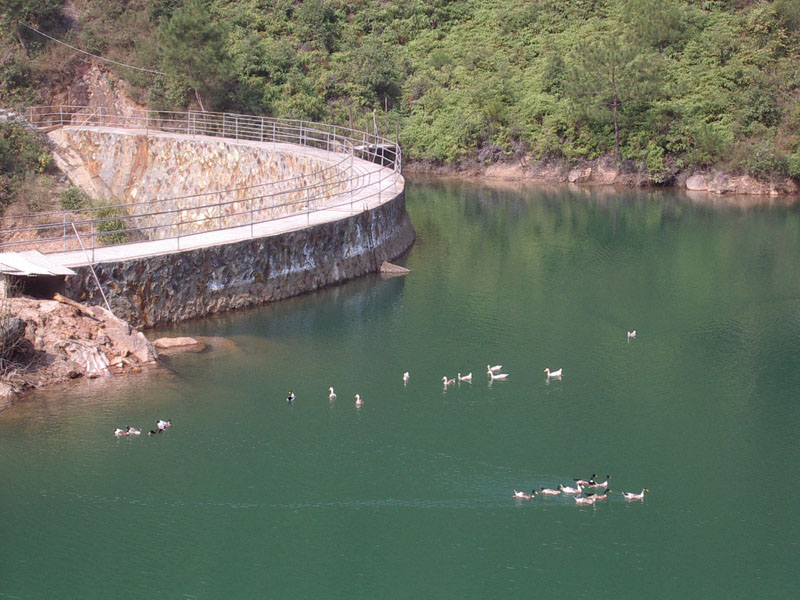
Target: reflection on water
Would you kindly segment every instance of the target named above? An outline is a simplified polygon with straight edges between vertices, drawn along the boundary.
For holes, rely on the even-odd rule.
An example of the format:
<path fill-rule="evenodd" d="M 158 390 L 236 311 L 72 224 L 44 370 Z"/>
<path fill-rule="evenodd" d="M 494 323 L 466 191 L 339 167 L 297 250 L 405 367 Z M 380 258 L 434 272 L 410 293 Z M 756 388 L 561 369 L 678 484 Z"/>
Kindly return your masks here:
<path fill-rule="evenodd" d="M 400 262 L 413 271 L 406 277 L 384 279 L 374 275 L 275 305 L 203 319 L 150 333 L 220 337 L 208 352 L 170 356 L 162 368 L 144 376 L 78 382 L 33 394 L 0 414 L 2 543 L 0 597 L 107 597 L 129 588 L 162 597 L 253 598 L 268 594 L 281 597 L 495 597 L 510 593 L 667 597 L 795 597 L 798 525 L 784 493 L 787 475 L 800 467 L 795 435 L 800 414 L 794 391 L 800 388 L 800 214 L 795 207 L 698 205 L 675 193 L 591 188 L 486 188 L 469 183 L 409 182 L 407 203 L 419 240 Z M 611 496 L 593 506 L 577 506 L 569 495 L 516 501 L 512 491 L 556 487 L 593 473 L 610 474 Z M 172 419 L 173 428 L 158 436 L 114 439 L 113 427 L 152 428 L 159 418 Z M 485 365 L 502 364 L 508 380 L 489 382 Z M 620 491 L 639 492 L 644 486 L 653 490 L 642 502 L 625 502 Z M 473 383 L 441 384 L 458 373 L 473 372 Z M 547 381 L 543 368 L 564 368 L 563 379 Z M 357 410 L 354 394 L 366 400 Z"/>

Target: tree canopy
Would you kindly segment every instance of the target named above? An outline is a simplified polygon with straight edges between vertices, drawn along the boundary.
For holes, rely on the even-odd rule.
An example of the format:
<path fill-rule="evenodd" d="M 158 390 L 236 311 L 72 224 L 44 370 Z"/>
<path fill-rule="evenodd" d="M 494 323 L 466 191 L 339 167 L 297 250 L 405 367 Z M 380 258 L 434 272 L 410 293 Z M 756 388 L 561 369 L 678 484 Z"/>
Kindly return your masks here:
<path fill-rule="evenodd" d="M 384 134 L 398 130 L 408 158 L 448 162 L 466 158 L 495 160 L 527 154 L 571 160 L 608 155 L 646 167 L 656 181 L 672 166 L 723 164 L 765 177 L 782 174 L 800 178 L 800 79 L 796 63 L 800 50 L 800 4 L 794 0 L 755 2 L 744 0 L 298 0 L 168 0 L 101 3 L 73 0 L 71 4 L 80 24 L 68 33 L 75 43 L 136 64 L 169 73 L 160 79 L 113 67 L 132 83 L 139 100 L 156 108 L 226 110 L 371 126 L 373 110 Z M 48 81 L 41 75 L 50 47 L 46 44 L 28 61 L 14 57 L 0 65 L 0 96 L 15 102 L 34 96 L 23 89 Z M 3 17 L 9 19 L 11 5 L 49 5 L 57 0 L 3 0 Z M 6 31 L 6 47 L 19 46 L 12 31 Z"/>

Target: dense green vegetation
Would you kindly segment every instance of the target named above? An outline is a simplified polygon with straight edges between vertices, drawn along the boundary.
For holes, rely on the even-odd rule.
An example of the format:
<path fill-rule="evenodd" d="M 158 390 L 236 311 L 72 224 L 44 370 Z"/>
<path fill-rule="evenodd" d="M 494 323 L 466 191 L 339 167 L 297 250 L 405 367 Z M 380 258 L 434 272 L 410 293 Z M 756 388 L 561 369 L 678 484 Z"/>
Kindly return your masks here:
<path fill-rule="evenodd" d="M 408 157 L 446 162 L 468 159 L 488 161 L 531 156 L 571 161 L 608 155 L 647 169 L 653 182 L 667 181 L 675 170 L 688 165 L 722 165 L 766 178 L 777 175 L 800 176 L 800 3 L 795 0 L 380 0 L 172 0 L 112 2 L 73 1 L 74 14 L 54 18 L 56 0 L 2 0 L 6 56 L 0 67 L 0 103 L 42 102 L 57 87 L 68 88 L 70 71 L 77 71 L 86 58 L 45 39 L 18 23 L 23 20 L 73 44 L 115 60 L 165 72 L 160 76 L 109 66 L 132 84 L 137 99 L 157 108 L 202 108 L 312 119 L 364 127 L 373 123 L 373 110 L 380 130 L 392 136 L 397 130 Z"/>
<path fill-rule="evenodd" d="M 52 164 L 52 157 L 47 147 L 36 133 L 30 131 L 15 122 L 0 123 L 0 212 L 24 187 L 29 187 L 38 176 L 46 172 Z"/>

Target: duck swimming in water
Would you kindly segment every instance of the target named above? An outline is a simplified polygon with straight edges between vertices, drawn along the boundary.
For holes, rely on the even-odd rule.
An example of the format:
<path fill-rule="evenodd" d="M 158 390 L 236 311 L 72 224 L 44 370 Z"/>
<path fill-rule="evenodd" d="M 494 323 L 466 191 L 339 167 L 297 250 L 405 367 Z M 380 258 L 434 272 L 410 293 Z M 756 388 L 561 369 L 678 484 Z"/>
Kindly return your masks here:
<path fill-rule="evenodd" d="M 453 378 L 448 379 L 447 376 L 443 376 L 442 379 L 445 388 L 451 385 L 455 384 L 455 379 Z"/>
<path fill-rule="evenodd" d="M 329 387 L 329 399 L 332 400 L 336 399 L 337 396 L 335 392 L 333 387 Z"/>
<path fill-rule="evenodd" d="M 629 342 L 632 339 L 636 339 L 637 335 L 636 329 L 632 331 L 628 331 L 627 334 L 627 338 Z"/>
<path fill-rule="evenodd" d="M 637 494 L 637 493 L 622 492 L 622 494 L 627 501 L 643 500 L 644 498 L 645 492 L 650 492 L 650 490 L 644 487 L 641 492 Z"/>
<path fill-rule="evenodd" d="M 295 399 L 296 397 L 292 390 L 290 392 L 287 397 L 286 400 L 288 403 L 292 403 Z"/>
<path fill-rule="evenodd" d="M 359 394 L 355 394 L 354 399 L 355 397 L 355 403 L 356 407 L 359 407 L 363 405 L 363 401 L 360 396 Z"/>
<path fill-rule="evenodd" d="M 593 505 L 596 501 L 596 496 L 589 494 L 585 496 L 578 496 L 574 497 L 576 504 L 583 505 Z"/>
<path fill-rule="evenodd" d="M 472 374 L 471 372 L 467 374 L 462 376 L 459 372 L 457 376 L 459 382 L 463 381 L 472 383 Z"/>
<path fill-rule="evenodd" d="M 575 483 L 581 486 L 589 486 L 593 484 L 595 479 L 597 476 L 597 474 L 593 474 L 589 480 L 585 480 L 577 478 L 574 479 Z"/>
<path fill-rule="evenodd" d="M 606 474 L 606 478 L 605 481 L 599 482 L 593 480 L 595 479 L 592 479 L 589 483 L 588 487 L 599 488 L 603 488 L 607 489 L 608 488 L 610 476 Z"/>
<path fill-rule="evenodd" d="M 518 499 L 533 499 L 533 497 L 537 494 L 536 490 L 532 490 L 530 494 L 525 493 L 525 492 L 514 490 L 514 497 Z"/>
<path fill-rule="evenodd" d="M 557 495 L 561 494 L 561 490 L 559 489 L 554 489 L 546 488 L 542 487 L 541 489 L 540 487 L 540 493 L 546 495 Z"/>
<path fill-rule="evenodd" d="M 565 494 L 581 494 L 583 486 L 579 485 L 578 484 L 576 488 L 566 487 L 562 485 L 558 485 L 558 489 Z"/>
<path fill-rule="evenodd" d="M 559 379 L 562 377 L 563 369 L 563 368 L 557 369 L 559 370 L 552 371 L 548 368 L 545 368 L 544 371 L 547 374 L 547 378 Z"/>
<path fill-rule="evenodd" d="M 408 382 L 410 378 L 410 373 L 407 371 L 403 373 L 403 382 L 405 386 Z"/>
<path fill-rule="evenodd" d="M 491 366 L 487 364 L 487 374 L 499 372 L 502 368 L 502 365 L 497 365 Z"/>
<path fill-rule="evenodd" d="M 171 427 L 171 420 L 164 420 L 158 419 L 155 430 L 150 430 L 148 435 L 152 435 L 159 434 L 163 433 L 166 429 Z"/>
<path fill-rule="evenodd" d="M 129 434 L 126 430 L 119 428 L 115 428 L 114 430 L 114 434 L 117 438 L 118 437 L 128 436 Z"/>
<path fill-rule="evenodd" d="M 137 428 L 129 426 L 127 426 L 126 429 L 128 435 L 139 435 L 141 434 L 141 430 Z"/>

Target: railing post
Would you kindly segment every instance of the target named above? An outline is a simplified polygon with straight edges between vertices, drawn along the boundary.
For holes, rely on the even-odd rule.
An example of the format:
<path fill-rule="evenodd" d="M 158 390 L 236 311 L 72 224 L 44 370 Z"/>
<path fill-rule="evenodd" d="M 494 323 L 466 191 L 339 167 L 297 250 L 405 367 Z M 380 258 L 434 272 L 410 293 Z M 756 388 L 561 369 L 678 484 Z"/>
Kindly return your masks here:
<path fill-rule="evenodd" d="M 236 116 L 235 119 L 235 139 L 239 140 L 238 133 L 238 116 Z"/>
<path fill-rule="evenodd" d="M 262 115 L 261 119 L 260 136 L 260 140 L 263 144 L 264 138 L 264 118 Z"/>
<path fill-rule="evenodd" d="M 189 135 L 191 134 L 190 129 L 191 111 L 188 111 L 187 114 L 187 128 L 186 126 L 187 135 Z"/>
<path fill-rule="evenodd" d="M 92 249 L 92 263 L 96 262 L 95 261 L 95 237 L 94 220 L 92 220 L 91 223 L 91 230 L 90 228 L 92 244 L 91 251 Z"/>
<path fill-rule="evenodd" d="M 64 213 L 63 216 L 63 248 L 65 252 L 67 249 L 67 243 L 66 222 L 66 213 Z"/>
<path fill-rule="evenodd" d="M 273 148 L 277 147 L 276 146 L 276 123 L 274 120 L 272 123 L 272 134 Z"/>
<path fill-rule="evenodd" d="M 252 239 L 254 236 L 254 215 L 253 211 L 254 197 L 251 196 L 249 200 L 250 224 L 250 238 Z M 262 122 L 262 136 L 263 134 L 263 120 Z"/>

